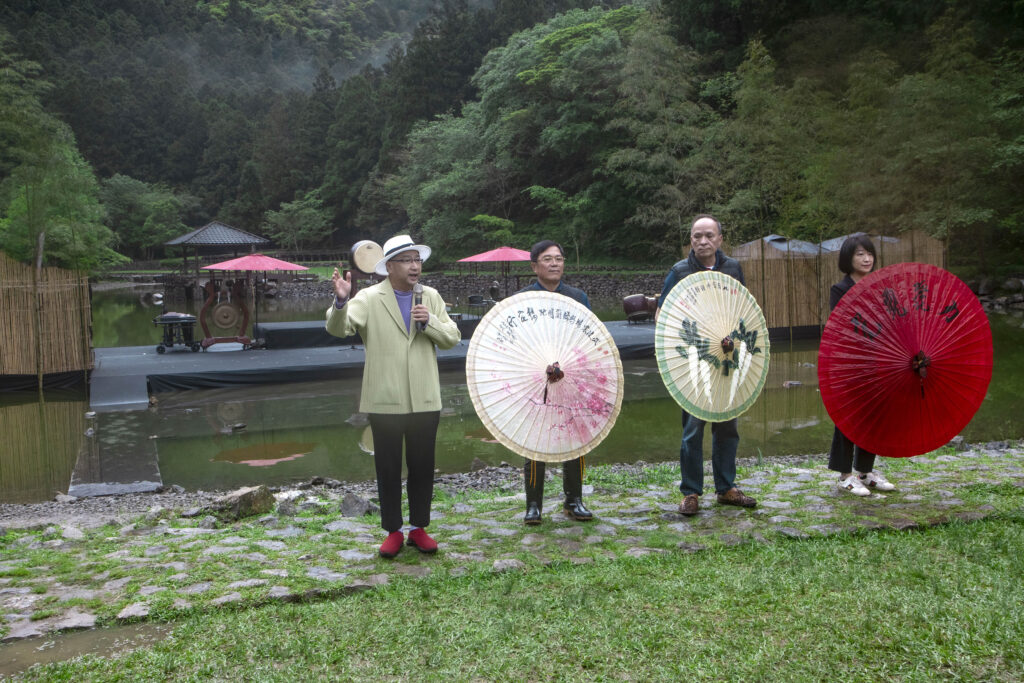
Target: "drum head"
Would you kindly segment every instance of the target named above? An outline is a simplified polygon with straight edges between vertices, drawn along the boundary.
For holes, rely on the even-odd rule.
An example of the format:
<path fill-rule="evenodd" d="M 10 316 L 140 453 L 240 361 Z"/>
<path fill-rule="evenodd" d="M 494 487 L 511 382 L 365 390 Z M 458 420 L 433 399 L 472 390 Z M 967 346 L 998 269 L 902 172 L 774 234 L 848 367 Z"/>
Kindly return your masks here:
<path fill-rule="evenodd" d="M 376 243 L 370 240 L 362 240 L 353 245 L 351 251 L 352 264 L 356 269 L 365 274 L 373 274 L 377 263 L 385 256 L 382 247 Z"/>

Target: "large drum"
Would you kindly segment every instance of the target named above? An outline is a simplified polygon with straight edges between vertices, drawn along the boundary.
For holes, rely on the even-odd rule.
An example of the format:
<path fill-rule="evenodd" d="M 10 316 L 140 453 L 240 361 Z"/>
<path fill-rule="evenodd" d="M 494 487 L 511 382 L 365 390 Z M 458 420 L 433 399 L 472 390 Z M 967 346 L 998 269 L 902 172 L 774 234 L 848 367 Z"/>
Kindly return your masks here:
<path fill-rule="evenodd" d="M 357 242 L 352 246 L 351 251 L 352 264 L 359 271 L 367 275 L 373 274 L 376 265 L 384 256 L 382 247 L 376 243 L 370 240 L 362 240 Z"/>
<path fill-rule="evenodd" d="M 648 297 L 643 294 L 636 294 L 624 297 L 623 302 L 624 311 L 629 322 L 638 322 L 652 320 L 657 309 L 657 297 Z"/>

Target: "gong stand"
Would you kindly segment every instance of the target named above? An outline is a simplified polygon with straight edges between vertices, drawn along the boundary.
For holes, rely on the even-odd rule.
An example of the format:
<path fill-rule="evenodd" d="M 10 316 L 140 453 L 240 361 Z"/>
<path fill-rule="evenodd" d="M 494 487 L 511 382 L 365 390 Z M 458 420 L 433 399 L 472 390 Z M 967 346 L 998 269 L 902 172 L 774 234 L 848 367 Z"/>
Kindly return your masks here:
<path fill-rule="evenodd" d="M 218 301 L 218 293 L 220 280 L 211 279 L 203 286 L 208 296 L 199 316 L 200 321 L 205 337 L 201 342 L 201 346 L 204 351 L 214 344 L 227 342 L 241 343 L 245 349 L 252 345 L 252 340 L 245 334 L 249 320 L 249 312 L 246 304 L 245 289 L 246 280 L 235 278 L 227 301 Z M 222 336 L 214 337 L 210 332 L 208 320 L 211 318 L 226 323 L 221 326 L 227 328 L 234 323 L 238 316 L 239 308 L 241 312 L 241 320 L 235 336 Z"/>

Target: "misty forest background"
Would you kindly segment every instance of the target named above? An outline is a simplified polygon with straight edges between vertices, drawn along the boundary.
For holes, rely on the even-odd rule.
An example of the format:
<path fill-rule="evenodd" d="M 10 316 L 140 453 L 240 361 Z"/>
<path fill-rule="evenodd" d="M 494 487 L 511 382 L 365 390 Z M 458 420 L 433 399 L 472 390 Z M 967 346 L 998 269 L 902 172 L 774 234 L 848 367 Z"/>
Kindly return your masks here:
<path fill-rule="evenodd" d="M 692 215 L 711 211 L 722 219 L 732 245 L 772 233 L 815 241 L 859 230 L 892 234 L 917 228 L 948 241 L 951 267 L 992 275 L 1020 268 L 1024 254 L 1024 4 L 1014 0 L 667 0 L 629 4 L 578 0 L 227 0 L 6 0 L 0 7 L 0 250 L 30 263 L 42 245 L 43 263 L 100 272 L 121 262 L 164 257 L 163 242 L 215 219 L 269 237 L 282 249 L 332 248 L 409 230 L 449 260 L 502 244 L 526 248 L 540 236 L 554 237 L 592 263 L 670 263 L 681 254 Z"/>

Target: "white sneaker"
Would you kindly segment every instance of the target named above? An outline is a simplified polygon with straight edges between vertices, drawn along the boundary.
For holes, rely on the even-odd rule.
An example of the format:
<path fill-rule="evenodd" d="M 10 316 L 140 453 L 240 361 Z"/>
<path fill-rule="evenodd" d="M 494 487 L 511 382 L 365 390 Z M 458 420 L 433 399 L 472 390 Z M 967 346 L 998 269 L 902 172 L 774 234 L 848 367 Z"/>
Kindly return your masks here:
<path fill-rule="evenodd" d="M 875 472 L 859 473 L 858 479 L 867 487 L 875 489 L 879 491 L 892 491 L 896 489 L 895 485 L 886 480 L 883 476 Z"/>
<path fill-rule="evenodd" d="M 837 486 L 839 490 L 847 491 L 854 495 L 861 496 L 869 496 L 871 492 L 864 485 L 858 476 L 851 475 L 845 479 L 838 479 Z"/>

